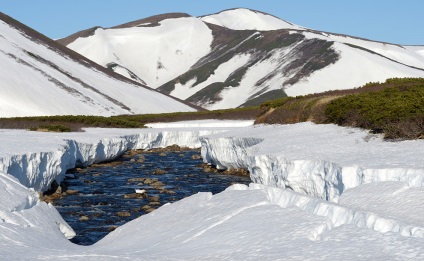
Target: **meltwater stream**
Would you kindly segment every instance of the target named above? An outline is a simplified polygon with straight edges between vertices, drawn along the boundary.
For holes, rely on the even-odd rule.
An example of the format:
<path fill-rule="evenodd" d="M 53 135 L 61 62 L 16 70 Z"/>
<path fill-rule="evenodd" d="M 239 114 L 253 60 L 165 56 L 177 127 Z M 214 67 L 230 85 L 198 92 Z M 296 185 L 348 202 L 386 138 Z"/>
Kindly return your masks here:
<path fill-rule="evenodd" d="M 200 153 L 195 150 L 157 152 L 151 153 L 147 152 L 135 155 L 127 155 L 110 164 L 98 165 L 81 170 L 71 171 L 63 183 L 67 185 L 70 194 L 60 199 L 56 199 L 53 203 L 64 218 L 78 235 L 70 241 L 82 245 L 92 245 L 117 227 L 142 215 L 146 214 L 167 203 L 171 203 L 199 192 L 207 192 L 218 193 L 234 183 L 246 184 L 250 183 L 250 178 L 241 176 L 225 175 L 219 173 L 205 172 L 201 165 L 203 161 L 196 156 Z M 136 190 L 145 190 L 146 194 L 135 194 Z"/>

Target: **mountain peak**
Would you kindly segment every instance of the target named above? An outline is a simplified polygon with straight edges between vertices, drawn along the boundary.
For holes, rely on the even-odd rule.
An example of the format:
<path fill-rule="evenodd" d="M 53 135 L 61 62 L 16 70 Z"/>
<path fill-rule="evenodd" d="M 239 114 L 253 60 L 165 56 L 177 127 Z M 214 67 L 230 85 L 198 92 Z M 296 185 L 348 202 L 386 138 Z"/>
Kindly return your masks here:
<path fill-rule="evenodd" d="M 2 84 L 0 96 L 0 117 L 44 116 L 49 115 L 101 115 L 105 116 L 121 114 L 174 112 L 179 111 L 192 111 L 196 109 L 171 97 L 167 97 L 160 93 L 103 67 L 8 16 L 0 12 L 0 70 L 4 73 L 0 74 L 0 80 Z M 96 27 L 86 31 L 86 38 L 90 38 L 91 31 L 95 31 Z"/>
<path fill-rule="evenodd" d="M 337 89 L 347 89 L 356 87 L 371 81 L 379 81 L 395 77 L 422 77 L 424 73 L 423 47 L 413 48 L 376 42 L 343 35 L 307 29 L 285 21 L 269 14 L 245 8 L 237 8 L 199 17 L 181 18 L 164 15 L 133 22 L 132 28 L 99 30 L 95 35 L 85 38 L 81 37 L 68 47 L 127 77 L 148 85 L 162 92 L 198 106 L 209 109 L 219 109 L 257 105 L 267 100 L 290 96 L 295 96 Z"/>
<path fill-rule="evenodd" d="M 167 19 L 171 19 L 187 17 L 191 17 L 192 16 L 186 13 L 166 13 L 164 14 L 156 15 L 145 18 L 127 23 L 112 27 L 114 29 L 123 28 L 127 28 L 141 26 L 155 26 L 159 24 L 159 22 L 160 22 Z"/>
<path fill-rule="evenodd" d="M 221 12 L 201 17 L 202 21 L 235 30 L 259 30 L 263 31 L 283 29 L 304 29 L 297 25 L 288 22 L 269 14 L 262 12 L 250 9 L 244 8 L 237 8 L 235 9 L 230 9 L 222 11 Z"/>

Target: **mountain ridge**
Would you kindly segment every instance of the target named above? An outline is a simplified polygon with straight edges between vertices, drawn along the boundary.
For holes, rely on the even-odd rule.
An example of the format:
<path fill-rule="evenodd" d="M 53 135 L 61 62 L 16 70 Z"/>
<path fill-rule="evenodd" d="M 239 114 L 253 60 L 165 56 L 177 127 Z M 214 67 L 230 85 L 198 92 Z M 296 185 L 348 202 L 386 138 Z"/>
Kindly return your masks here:
<path fill-rule="evenodd" d="M 84 39 L 80 38 L 68 46 L 107 67 L 114 66 L 124 75 L 145 83 L 162 92 L 208 109 L 222 109 L 257 104 L 275 96 L 280 97 L 301 95 L 338 89 L 347 89 L 357 87 L 369 82 L 381 81 L 395 77 L 424 77 L 424 46 L 405 46 L 345 35 L 320 31 L 301 27 L 260 11 L 238 8 L 198 17 L 190 17 L 192 24 L 184 24 L 184 18 L 163 19 L 155 28 L 127 28 L 120 32 L 107 29 L 96 31 L 96 35 Z M 148 44 L 150 39 L 161 38 L 163 42 L 171 42 L 182 45 L 192 44 L 203 51 L 195 53 L 190 48 L 182 49 L 170 45 L 163 49 Z M 169 37 L 163 32 L 171 22 L 179 26 L 180 34 Z M 131 46 L 142 46 L 148 50 L 155 50 L 156 56 L 149 52 L 137 51 L 131 55 Z M 108 51 L 115 55 L 108 58 L 96 50 L 108 45 Z M 263 27 L 263 30 L 251 29 L 252 21 Z M 193 33 L 199 35 L 190 41 L 186 36 Z M 185 60 L 182 67 L 176 62 Z M 214 18 L 211 24 L 206 18 Z M 275 29 L 277 23 L 283 28 Z M 282 37 L 272 37 L 273 33 Z M 186 59 L 195 56 L 199 59 Z M 124 36 L 131 40 L 125 41 Z"/>
<path fill-rule="evenodd" d="M 120 114 L 170 112 L 177 110 L 189 111 L 194 110 L 193 106 L 184 105 L 173 97 L 167 97 L 153 89 L 113 72 L 60 44 L 5 14 L 0 13 L 0 25 L 2 29 L 0 35 L 0 54 L 2 58 L 1 65 L 4 73 L 0 76 L 3 83 L 0 110 L 0 117 L 30 116 L 43 115 L 67 115 L 71 114 L 86 115 L 113 115 Z M 140 101 L 144 100 L 143 96 L 152 98 L 152 102 L 137 105 L 136 99 L 132 95 L 140 96 Z M 165 105 L 153 105 L 154 100 L 158 102 L 161 100 L 169 102 L 171 110 Z M 125 95 L 126 90 L 131 94 Z M 152 104 L 150 108 L 145 105 Z"/>

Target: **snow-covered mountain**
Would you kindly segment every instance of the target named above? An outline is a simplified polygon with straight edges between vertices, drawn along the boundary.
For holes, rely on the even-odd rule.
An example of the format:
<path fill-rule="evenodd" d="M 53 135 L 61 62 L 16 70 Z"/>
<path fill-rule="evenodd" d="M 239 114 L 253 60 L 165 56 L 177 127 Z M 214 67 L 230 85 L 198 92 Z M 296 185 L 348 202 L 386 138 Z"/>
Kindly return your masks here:
<path fill-rule="evenodd" d="M 383 81 L 388 78 L 397 77 L 424 77 L 424 46 L 404 46 L 313 30 L 296 25 L 264 13 L 248 9 L 232 9 L 215 14 L 199 17 L 192 17 L 186 14 L 170 14 L 155 16 L 112 28 L 102 28 L 98 27 L 75 34 L 58 41 L 70 48 L 96 62 L 134 80 L 144 83 L 162 92 L 208 109 L 216 109 L 258 104 L 267 99 L 321 92 L 337 89 L 347 89 L 360 86 L 368 82 Z"/>
<path fill-rule="evenodd" d="M 0 117 L 30 116 L 41 115 L 108 115 L 142 113 L 153 113 L 183 111 L 194 111 L 195 109 L 173 98 L 165 95 L 110 71 L 76 53 L 7 16 L 0 12 Z"/>
<path fill-rule="evenodd" d="M 271 15 L 261 12 L 249 9 L 240 8 L 238 9 L 232 9 L 223 11 L 218 13 L 200 17 L 201 20 L 207 23 L 218 25 L 229 29 L 238 30 L 267 30 L 290 29 L 305 29 L 297 25 L 293 24 Z"/>

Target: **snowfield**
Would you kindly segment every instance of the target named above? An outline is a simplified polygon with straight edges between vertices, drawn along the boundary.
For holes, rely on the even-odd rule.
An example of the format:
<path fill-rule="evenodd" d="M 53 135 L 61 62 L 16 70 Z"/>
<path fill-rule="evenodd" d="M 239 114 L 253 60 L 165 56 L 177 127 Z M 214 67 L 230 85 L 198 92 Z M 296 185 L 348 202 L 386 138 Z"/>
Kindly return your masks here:
<path fill-rule="evenodd" d="M 227 62 L 219 65 L 212 75 L 205 81 L 195 86 L 193 86 L 195 82 L 196 78 L 193 79 L 184 84 L 178 83 L 175 86 L 175 90 L 170 93 L 173 96 L 183 100 L 188 98 L 209 85 L 215 82 L 223 82 L 229 77 L 231 73 L 233 73 L 235 68 L 239 68 L 246 64 L 249 60 L 251 54 L 244 54 L 242 55 L 238 55 L 232 58 Z"/>
<path fill-rule="evenodd" d="M 315 72 L 305 81 L 301 81 L 285 88 L 285 92 L 290 96 L 306 95 L 312 93 L 318 93 L 338 89 L 350 89 L 361 86 L 369 82 L 384 82 L 387 78 L 401 77 L 424 77 L 424 70 L 412 68 L 401 63 L 397 60 L 391 60 L 386 57 L 374 54 L 357 48 L 353 48 L 347 45 L 343 42 L 335 42 L 333 48 L 339 53 L 341 58 L 335 63 Z M 357 40 L 366 48 L 371 48 L 376 43 Z M 424 59 L 421 59 L 412 63 L 424 69 Z M 392 52 L 397 54 L 401 54 L 399 51 L 400 47 L 392 45 L 387 45 L 386 49 L 398 49 L 398 52 Z M 383 55 L 389 54 L 382 51 Z M 379 43 L 382 47 L 385 44 Z"/>
<path fill-rule="evenodd" d="M 99 115 L 106 116 L 124 114 L 134 114 L 185 111 L 196 111 L 189 106 L 155 91 L 125 80 L 120 80 L 96 69 L 86 61 L 80 61 L 71 57 L 69 53 L 65 53 L 37 38 L 33 39 L 23 31 L 1 20 L 3 14 L 0 14 L 0 80 L 1 84 L 0 103 L 0 117 L 40 116 L 53 115 Z"/>
<path fill-rule="evenodd" d="M 264 31 L 268 30 L 289 29 L 297 29 L 299 30 L 304 29 L 303 27 L 287 22 L 271 15 L 248 9 L 242 8 L 238 8 L 236 9 L 232 9 L 220 12 L 219 13 L 200 17 L 202 21 L 235 30 L 259 30 Z"/>
<path fill-rule="evenodd" d="M 118 64 L 136 74 L 146 85 L 156 88 L 165 83 L 186 72 L 202 57 L 210 52 L 210 46 L 212 42 L 212 32 L 203 22 L 196 18 L 190 17 L 167 19 L 160 22 L 160 25 L 152 27 L 136 27 L 120 29 L 108 29 L 98 28 L 93 36 L 85 38 L 79 38 L 68 46 L 70 49 L 77 50 L 81 54 L 98 63 L 106 67 L 110 63 Z M 127 72 L 123 75 L 131 78 Z"/>
<path fill-rule="evenodd" d="M 115 64 L 114 71 L 130 78 L 132 73 L 139 77 L 139 81 L 173 96 L 210 110 L 234 108 L 242 105 L 269 92 L 280 93 L 284 92 L 291 97 L 334 90 L 357 88 L 369 82 L 384 82 L 387 78 L 424 77 L 424 46 L 407 46 L 364 39 L 356 37 L 319 31 L 292 24 L 274 16 L 250 9 L 238 8 L 204 16 L 164 19 L 155 27 L 140 26 L 128 28 L 97 29 L 93 35 L 79 38 L 66 46 L 106 67 Z M 251 47 L 239 50 L 242 43 L 252 39 L 261 40 L 266 33 L 268 41 L 271 33 L 287 32 L 306 37 L 290 45 L 269 50 Z M 330 44 L 331 48 L 317 56 L 315 52 L 308 54 L 302 48 L 303 44 L 314 41 L 319 45 Z M 221 38 L 225 37 L 220 27 L 224 27 L 229 35 L 237 35 L 237 45 L 230 50 L 220 53 L 227 44 Z M 243 73 L 234 85 L 218 88 L 219 83 L 224 83 L 236 72 Z M 332 62 L 327 61 L 330 51 L 340 58 Z M 250 37 L 240 36 L 240 30 L 251 30 Z M 231 57 L 215 64 L 219 57 L 225 56 L 229 52 Z M 257 60 L 258 52 L 267 52 L 267 56 Z M 303 76 L 297 81 L 291 81 L 300 71 Z M 301 66 L 297 66 L 295 62 L 302 59 Z M 308 72 L 310 66 L 317 67 Z M 274 39 L 276 46 L 281 42 Z M 309 44 L 309 50 L 314 48 Z M 203 73 L 208 72 L 207 78 Z M 316 65 L 322 63 L 322 67 Z"/>
<path fill-rule="evenodd" d="M 358 129 L 308 123 L 291 125 L 251 126 L 251 122 L 221 122 L 223 127 L 217 127 L 218 120 L 155 125 L 150 129 L 87 129 L 81 133 L 43 133 L 14 130 L 0 130 L 0 233 L 1 259 L 10 260 L 59 259 L 72 260 L 250 260 L 424 260 L 424 228 L 422 203 L 424 199 L 424 141 L 385 142 L 379 137 Z M 224 168 L 246 167 L 250 170 L 253 182 L 250 186 L 234 185 L 216 195 L 206 192 L 199 193 L 175 203 L 166 205 L 118 228 L 96 244 L 86 247 L 75 245 L 66 240 L 75 234 L 52 206 L 39 201 L 37 192 L 45 190 L 53 180 L 62 180 L 66 169 L 112 159 L 129 149 L 163 147 L 173 144 L 191 147 L 202 147 L 203 160 Z"/>

